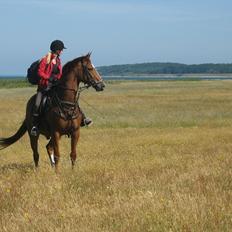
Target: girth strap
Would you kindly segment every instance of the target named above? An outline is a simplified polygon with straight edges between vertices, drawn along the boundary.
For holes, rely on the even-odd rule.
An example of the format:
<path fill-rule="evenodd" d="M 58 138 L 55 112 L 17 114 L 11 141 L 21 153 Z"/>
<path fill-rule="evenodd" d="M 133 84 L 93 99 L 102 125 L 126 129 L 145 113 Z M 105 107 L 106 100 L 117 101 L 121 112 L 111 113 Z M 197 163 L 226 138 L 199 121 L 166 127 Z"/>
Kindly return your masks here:
<path fill-rule="evenodd" d="M 60 100 L 60 103 L 65 105 L 72 106 L 76 106 L 77 105 L 75 101 L 75 103 L 67 101 L 64 101 Z"/>

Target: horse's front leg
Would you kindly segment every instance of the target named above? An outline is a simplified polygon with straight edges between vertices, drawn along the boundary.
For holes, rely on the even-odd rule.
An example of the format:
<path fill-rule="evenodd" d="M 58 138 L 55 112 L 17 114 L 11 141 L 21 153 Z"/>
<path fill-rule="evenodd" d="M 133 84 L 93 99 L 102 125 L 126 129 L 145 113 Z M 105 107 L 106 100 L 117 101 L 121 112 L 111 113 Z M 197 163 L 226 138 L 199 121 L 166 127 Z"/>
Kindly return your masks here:
<path fill-rule="evenodd" d="M 39 159 L 38 146 L 38 136 L 35 137 L 35 136 L 28 135 L 30 136 L 30 141 L 31 147 L 33 151 L 33 156 L 36 169 L 37 168 L 39 163 Z"/>
<path fill-rule="evenodd" d="M 51 164 L 51 166 L 54 167 L 55 163 L 54 152 L 53 145 L 54 147 L 53 142 L 53 141 L 51 138 L 49 142 L 46 146 L 47 151 Z"/>
<path fill-rule="evenodd" d="M 53 145 L 54 152 L 55 168 L 56 172 L 58 172 L 58 165 L 60 157 L 59 145 L 59 141 L 61 136 L 59 132 L 57 132 L 57 131 L 53 133 L 52 137 Z"/>
<path fill-rule="evenodd" d="M 72 168 L 74 168 L 75 163 L 77 155 L 76 149 L 78 141 L 80 134 L 80 129 L 78 128 L 77 130 L 72 133 L 71 138 L 71 148 L 70 159 L 71 157 Z"/>

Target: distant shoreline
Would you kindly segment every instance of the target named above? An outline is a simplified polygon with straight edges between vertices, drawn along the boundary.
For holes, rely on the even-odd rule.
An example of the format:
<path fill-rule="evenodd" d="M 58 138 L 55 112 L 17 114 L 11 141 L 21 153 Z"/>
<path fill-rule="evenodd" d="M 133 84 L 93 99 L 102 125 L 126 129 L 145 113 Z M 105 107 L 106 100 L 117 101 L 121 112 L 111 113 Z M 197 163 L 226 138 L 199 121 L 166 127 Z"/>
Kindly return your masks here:
<path fill-rule="evenodd" d="M 211 78 L 213 79 L 218 78 L 231 79 L 232 77 L 232 73 L 215 74 L 207 73 L 196 74 L 192 73 L 187 73 L 189 74 L 142 74 L 124 75 L 103 75 L 101 76 L 105 79 L 136 79 L 136 78 L 140 79 L 144 78 L 145 79 L 157 79 L 163 78 L 161 79 L 178 78 Z M 0 76 L 0 79 L 4 79 L 8 80 L 11 79 L 15 79 L 26 80 L 26 77 L 21 75 L 11 75 L 7 76 Z"/>
<path fill-rule="evenodd" d="M 26 80 L 26 77 L 21 75 L 14 75 L 10 76 L 0 76 L 0 80 Z"/>
<path fill-rule="evenodd" d="M 180 75 L 172 74 L 168 74 L 142 75 L 102 75 L 103 80 L 108 81 L 137 81 L 173 81 L 178 81 L 184 80 L 182 81 L 187 81 L 196 80 L 194 81 L 201 80 L 232 80 L 232 73 L 230 74 L 188 74 Z M 7 85 L 12 82 L 19 83 L 25 83 L 25 85 L 27 85 L 32 86 L 27 82 L 26 77 L 20 76 L 0 76 L 0 85 Z"/>

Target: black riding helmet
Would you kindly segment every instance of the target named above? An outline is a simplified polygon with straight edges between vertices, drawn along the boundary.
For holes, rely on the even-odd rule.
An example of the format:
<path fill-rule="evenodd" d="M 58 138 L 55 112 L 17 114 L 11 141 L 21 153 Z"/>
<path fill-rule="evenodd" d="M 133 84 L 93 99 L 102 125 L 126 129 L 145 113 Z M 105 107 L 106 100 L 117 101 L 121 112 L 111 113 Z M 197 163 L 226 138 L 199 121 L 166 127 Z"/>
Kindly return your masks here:
<path fill-rule="evenodd" d="M 51 43 L 50 48 L 50 49 L 53 53 L 54 52 L 58 50 L 62 50 L 67 48 L 65 47 L 63 42 L 60 40 L 55 40 Z"/>

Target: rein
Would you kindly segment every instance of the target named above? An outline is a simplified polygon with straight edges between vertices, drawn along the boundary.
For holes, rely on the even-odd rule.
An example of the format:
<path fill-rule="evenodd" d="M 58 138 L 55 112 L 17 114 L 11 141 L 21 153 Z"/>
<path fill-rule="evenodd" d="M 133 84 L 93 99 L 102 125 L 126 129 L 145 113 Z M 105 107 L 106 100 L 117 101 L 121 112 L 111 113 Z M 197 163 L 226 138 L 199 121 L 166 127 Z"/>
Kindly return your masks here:
<path fill-rule="evenodd" d="M 69 104 L 75 104 L 79 99 L 81 91 L 82 92 L 90 87 L 89 85 L 85 85 L 83 86 L 78 88 L 78 90 L 68 88 L 61 86 L 56 86 L 65 90 L 74 92 L 75 96 L 75 100 L 76 99 L 74 103 L 72 102 L 60 100 L 60 99 L 57 95 L 57 93 L 55 93 L 58 99 L 62 102 L 67 102 Z"/>
<path fill-rule="evenodd" d="M 69 88 L 67 88 L 63 86 L 57 86 L 58 88 L 62 88 L 62 89 L 74 92 L 76 96 L 77 90 Z"/>

